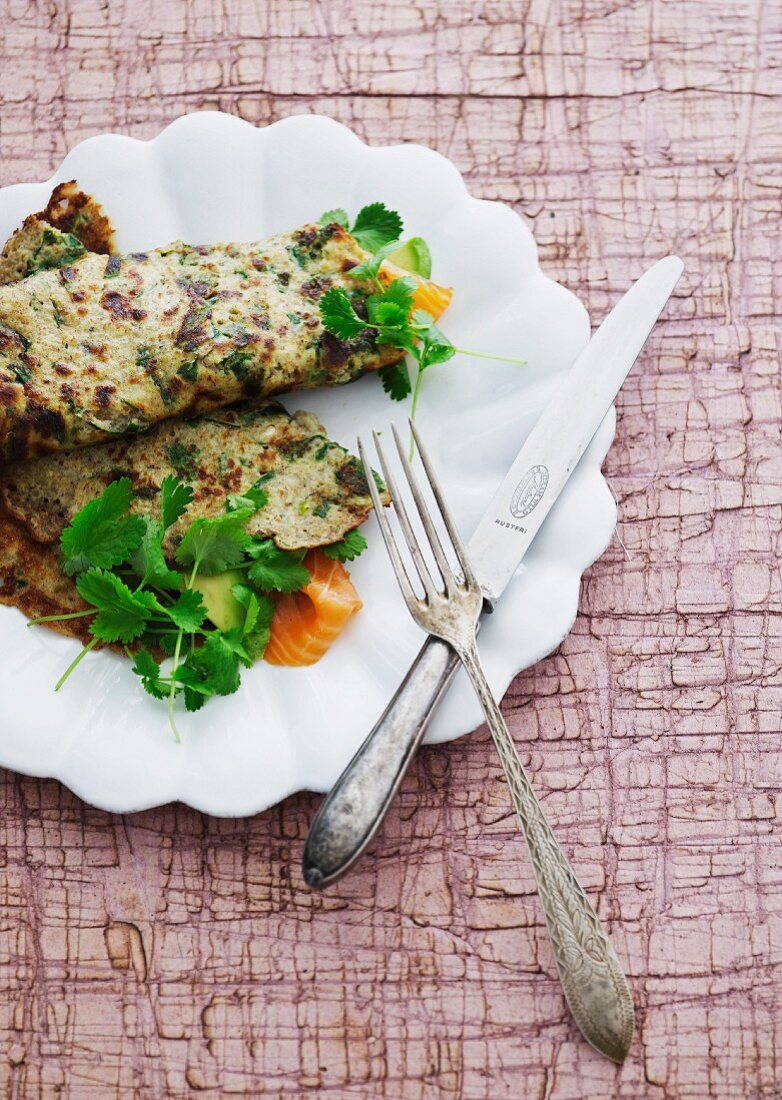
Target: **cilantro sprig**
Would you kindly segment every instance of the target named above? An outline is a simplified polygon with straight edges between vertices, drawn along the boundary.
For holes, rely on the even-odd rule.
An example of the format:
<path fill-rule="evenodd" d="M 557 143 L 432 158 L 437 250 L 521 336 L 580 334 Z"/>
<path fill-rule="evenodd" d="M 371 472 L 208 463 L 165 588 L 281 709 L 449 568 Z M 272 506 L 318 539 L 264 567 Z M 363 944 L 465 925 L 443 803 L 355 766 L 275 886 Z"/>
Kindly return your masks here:
<path fill-rule="evenodd" d="M 264 657 L 276 604 L 271 594 L 298 591 L 312 579 L 303 561 L 304 553 L 280 550 L 272 540 L 253 536 L 247 531 L 247 523 L 268 501 L 260 482 L 242 494 L 229 494 L 224 514 L 192 520 L 176 546 L 173 569 L 163 548 L 167 531 L 185 515 L 193 499 L 192 489 L 172 474 L 161 483 L 158 517 L 131 515 L 132 487 L 128 477 L 114 482 L 76 514 L 61 536 L 62 566 L 89 607 L 84 611 L 32 620 L 32 624 L 89 616 L 90 640 L 57 683 L 58 690 L 82 660 L 99 643 L 124 646 L 143 689 L 154 698 L 168 702 L 170 726 L 179 741 L 173 704 L 180 695 L 187 710 L 199 710 L 209 697 L 234 693 L 240 685 L 241 669 Z M 245 578 L 229 587 L 237 612 L 235 625 L 223 630 L 212 624 L 197 579 L 231 571 Z M 339 561 L 352 560 L 367 545 L 359 532 L 350 532 L 343 541 L 324 550 Z M 164 670 L 164 654 L 172 658 L 170 667 Z"/>
<path fill-rule="evenodd" d="M 428 248 L 422 238 L 414 238 L 403 246 L 400 240 L 403 228 L 402 218 L 382 203 L 374 203 L 362 208 L 351 227 L 347 212 L 340 209 L 329 210 L 320 218 L 321 225 L 336 222 L 349 230 L 360 245 L 373 254 L 349 271 L 349 277 L 374 283 L 378 291 L 364 298 L 365 314 L 356 310 L 352 295 L 339 287 L 330 288 L 320 299 L 320 313 L 324 329 L 344 341 L 351 341 L 366 334 L 372 334 L 378 344 L 403 349 L 412 359 L 416 368 L 415 380 L 411 383 L 408 366 L 403 359 L 378 371 L 384 389 L 394 401 L 403 401 L 412 393 L 411 419 L 415 419 L 424 373 L 431 365 L 448 362 L 456 353 L 524 365 L 525 360 L 456 348 L 427 311 L 413 308 L 418 281 L 408 276 L 396 278 L 385 284 L 380 278 L 382 263 L 393 253 L 424 257 L 426 279 L 431 273 L 431 260 Z"/>
<path fill-rule="evenodd" d="M 101 497 L 88 503 L 63 532 L 62 541 L 63 569 L 67 575 L 72 576 L 90 566 L 109 568 L 122 562 L 141 544 L 144 530 L 144 521 L 139 517 L 127 515 L 132 497 L 131 481 L 126 476 L 109 485 Z"/>
<path fill-rule="evenodd" d="M 416 366 L 415 384 L 411 384 L 406 364 L 402 361 L 383 368 L 379 372 L 383 387 L 393 400 L 402 401 L 412 392 L 413 396 L 411 414 L 414 420 L 424 373 L 429 366 L 450 360 L 458 350 L 443 332 L 435 324 L 432 315 L 423 310 L 412 310 L 415 283 L 410 279 L 405 277 L 394 280 L 380 293 L 369 296 L 366 301 L 367 318 L 360 317 L 343 288 L 333 287 L 321 297 L 320 309 L 323 325 L 328 331 L 346 341 L 365 332 L 373 333 L 378 343 L 405 350 L 412 358 Z"/>
<path fill-rule="evenodd" d="M 403 229 L 402 219 L 397 212 L 390 210 L 381 202 L 374 202 L 362 208 L 351 226 L 347 212 L 340 208 L 332 209 L 324 213 L 318 223 L 322 225 L 336 223 L 349 230 L 356 241 L 369 252 L 374 253 L 385 246 L 398 241 Z"/>

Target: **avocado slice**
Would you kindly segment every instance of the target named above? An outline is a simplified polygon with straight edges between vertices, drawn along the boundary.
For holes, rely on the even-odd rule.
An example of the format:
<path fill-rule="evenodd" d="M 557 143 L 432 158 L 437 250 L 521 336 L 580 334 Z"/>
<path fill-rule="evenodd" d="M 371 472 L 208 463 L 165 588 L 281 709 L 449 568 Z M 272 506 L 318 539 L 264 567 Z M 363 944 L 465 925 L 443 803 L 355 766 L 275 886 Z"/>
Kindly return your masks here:
<path fill-rule="evenodd" d="M 404 269 L 427 279 L 431 277 L 432 264 L 430 251 L 425 241 L 419 237 L 414 237 L 405 242 L 397 249 L 386 257 L 388 261 Z"/>
<path fill-rule="evenodd" d="M 200 593 L 210 621 L 221 631 L 243 628 L 245 622 L 246 610 L 233 594 L 231 589 L 234 585 L 247 582 L 245 576 L 239 570 L 231 570 L 212 576 L 197 576 L 191 586 Z"/>

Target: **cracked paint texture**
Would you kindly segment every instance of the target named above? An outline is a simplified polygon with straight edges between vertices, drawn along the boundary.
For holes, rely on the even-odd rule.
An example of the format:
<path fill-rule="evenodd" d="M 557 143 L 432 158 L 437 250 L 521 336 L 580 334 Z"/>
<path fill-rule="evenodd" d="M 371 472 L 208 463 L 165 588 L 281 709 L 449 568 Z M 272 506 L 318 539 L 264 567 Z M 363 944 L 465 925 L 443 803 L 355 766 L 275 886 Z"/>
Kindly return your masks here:
<path fill-rule="evenodd" d="M 535 231 L 544 270 L 579 294 L 596 321 L 646 265 L 671 250 L 684 257 L 686 275 L 618 400 L 618 430 L 605 470 L 620 503 L 620 538 L 585 577 L 577 622 L 558 652 L 515 680 L 503 706 L 548 814 L 616 943 L 634 986 L 639 1032 L 625 1067 L 613 1068 L 580 1042 L 566 1013 L 527 863 L 487 732 L 421 753 L 370 856 L 349 878 L 320 897 L 307 892 L 298 873 L 302 842 L 318 799 L 303 793 L 251 821 L 218 821 L 176 805 L 124 818 L 89 809 L 55 782 L 0 776 L 0 1084 L 8 1098 L 62 1097 L 90 1100 L 244 1096 L 472 1100 L 742 1100 L 779 1097 L 782 1032 L 782 849 L 779 842 L 782 699 L 782 464 L 780 363 L 782 116 L 782 8 L 777 0 L 486 0 L 329 0 L 28 1 L 6 0 L 0 6 L 0 184 L 46 178 L 73 143 L 109 129 L 147 138 L 185 111 L 220 108 L 262 125 L 291 113 L 320 111 L 341 120 L 370 142 L 420 141 L 453 158 L 474 194 L 511 203 Z"/>

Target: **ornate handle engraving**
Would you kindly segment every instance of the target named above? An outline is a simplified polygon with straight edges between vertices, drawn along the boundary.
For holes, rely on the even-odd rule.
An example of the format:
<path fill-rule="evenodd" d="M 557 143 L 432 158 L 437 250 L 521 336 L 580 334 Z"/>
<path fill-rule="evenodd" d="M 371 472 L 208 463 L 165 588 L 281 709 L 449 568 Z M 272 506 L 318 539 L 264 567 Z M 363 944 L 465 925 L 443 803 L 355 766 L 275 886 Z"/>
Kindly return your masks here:
<path fill-rule="evenodd" d="M 479 696 L 506 776 L 528 849 L 563 990 L 574 1017 L 585 1037 L 599 1051 L 620 1064 L 624 1060 L 632 1039 L 634 1027 L 633 1003 L 628 984 L 609 939 L 556 839 L 533 790 L 501 713 L 485 677 L 475 645 L 459 653 Z"/>

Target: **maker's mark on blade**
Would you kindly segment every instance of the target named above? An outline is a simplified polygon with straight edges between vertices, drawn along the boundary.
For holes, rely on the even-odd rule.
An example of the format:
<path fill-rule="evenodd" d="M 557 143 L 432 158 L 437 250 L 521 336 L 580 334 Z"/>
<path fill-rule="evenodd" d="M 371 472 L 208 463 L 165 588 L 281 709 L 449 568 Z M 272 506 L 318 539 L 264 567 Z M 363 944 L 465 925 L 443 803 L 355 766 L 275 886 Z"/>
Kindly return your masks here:
<path fill-rule="evenodd" d="M 534 466 L 525 473 L 515 489 L 511 500 L 510 511 L 514 517 L 519 519 L 528 516 L 539 504 L 549 483 L 549 471 L 545 465 L 539 464 Z"/>

